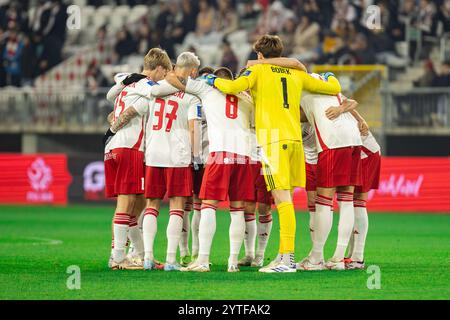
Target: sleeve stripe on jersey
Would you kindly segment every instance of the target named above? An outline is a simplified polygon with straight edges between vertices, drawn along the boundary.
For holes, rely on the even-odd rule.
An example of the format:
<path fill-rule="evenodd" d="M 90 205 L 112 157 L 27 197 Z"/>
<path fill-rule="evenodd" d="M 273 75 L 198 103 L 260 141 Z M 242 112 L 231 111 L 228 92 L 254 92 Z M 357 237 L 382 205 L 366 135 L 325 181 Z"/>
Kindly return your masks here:
<path fill-rule="evenodd" d="M 269 184 L 270 189 L 273 190 L 275 189 L 275 185 L 271 172 L 270 167 L 266 164 L 264 164 L 265 169 L 267 178 L 267 180 Z"/>

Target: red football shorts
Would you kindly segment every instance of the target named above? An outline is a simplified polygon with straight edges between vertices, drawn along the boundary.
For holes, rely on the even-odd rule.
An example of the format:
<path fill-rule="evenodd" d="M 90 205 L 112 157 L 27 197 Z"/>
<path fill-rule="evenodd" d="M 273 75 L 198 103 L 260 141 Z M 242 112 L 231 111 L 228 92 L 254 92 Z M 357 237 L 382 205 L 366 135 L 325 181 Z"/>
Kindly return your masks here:
<path fill-rule="evenodd" d="M 316 191 L 317 185 L 317 164 L 311 164 L 306 162 L 306 188 L 305 186 L 306 191 Z"/>
<path fill-rule="evenodd" d="M 116 148 L 107 153 L 104 158 L 105 174 L 105 191 L 106 197 L 117 197 L 118 195 L 139 194 L 144 194 L 144 153 L 138 150 L 127 148 Z"/>
<path fill-rule="evenodd" d="M 361 146 L 354 146 L 352 147 L 345 147 L 341 148 L 324 150 L 318 154 L 317 173 L 317 187 L 330 188 L 341 186 L 356 186 L 361 184 Z"/>
<path fill-rule="evenodd" d="M 256 202 L 265 204 L 270 205 L 274 203 L 273 196 L 272 198 L 271 192 L 267 191 L 267 188 L 262 170 L 262 166 L 260 162 L 253 162 L 250 164 L 254 183 L 254 198 Z"/>
<path fill-rule="evenodd" d="M 355 187 L 355 193 L 364 193 L 368 192 L 373 189 L 378 189 L 380 177 L 381 157 L 380 152 L 374 153 L 369 153 L 365 152 L 368 154 L 368 157 L 361 160 L 361 186 Z"/>
<path fill-rule="evenodd" d="M 222 152 L 211 152 L 205 170 L 199 196 L 199 199 L 225 201 L 228 195 L 229 201 L 254 201 L 254 182 L 248 157 L 232 153 Z"/>
<path fill-rule="evenodd" d="M 167 192 L 167 197 L 187 197 L 192 196 L 193 187 L 192 168 L 190 167 L 178 167 L 170 168 L 146 166 L 145 185 L 145 198 L 163 199 Z"/>
<path fill-rule="evenodd" d="M 204 170 L 205 170 L 203 166 L 202 166 L 198 169 L 200 170 L 193 170 L 193 193 L 197 195 L 199 195 L 201 187 L 202 181 L 204 174 Z"/>

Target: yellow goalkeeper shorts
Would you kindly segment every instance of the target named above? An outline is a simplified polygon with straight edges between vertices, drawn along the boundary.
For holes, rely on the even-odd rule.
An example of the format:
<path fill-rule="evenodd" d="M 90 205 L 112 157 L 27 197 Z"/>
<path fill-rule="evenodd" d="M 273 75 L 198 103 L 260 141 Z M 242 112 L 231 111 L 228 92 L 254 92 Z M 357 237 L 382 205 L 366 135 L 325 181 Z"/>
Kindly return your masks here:
<path fill-rule="evenodd" d="M 306 180 L 306 176 L 304 155 L 303 146 L 301 141 L 284 140 L 269 144 L 265 146 L 261 147 L 261 154 L 263 171 L 267 188 L 268 191 L 275 190 L 292 190 L 296 187 L 305 187 Z"/>

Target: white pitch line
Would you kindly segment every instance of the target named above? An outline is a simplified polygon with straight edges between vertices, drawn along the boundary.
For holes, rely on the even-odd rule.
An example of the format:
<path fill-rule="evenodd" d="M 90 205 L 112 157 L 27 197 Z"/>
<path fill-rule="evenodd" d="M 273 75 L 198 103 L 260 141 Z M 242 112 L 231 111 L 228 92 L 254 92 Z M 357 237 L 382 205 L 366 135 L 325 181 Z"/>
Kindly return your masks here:
<path fill-rule="evenodd" d="M 63 241 L 61 240 L 55 239 L 51 239 L 39 237 L 26 237 L 23 239 L 28 239 L 40 241 L 41 242 L 36 242 L 30 244 L 32 245 L 59 245 L 63 243 Z"/>

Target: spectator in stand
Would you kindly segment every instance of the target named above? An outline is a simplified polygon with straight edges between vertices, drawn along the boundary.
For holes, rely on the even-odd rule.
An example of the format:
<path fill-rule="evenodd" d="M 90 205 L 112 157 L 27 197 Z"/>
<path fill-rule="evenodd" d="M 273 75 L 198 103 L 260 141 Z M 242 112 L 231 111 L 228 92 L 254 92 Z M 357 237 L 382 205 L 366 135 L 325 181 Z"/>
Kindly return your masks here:
<path fill-rule="evenodd" d="M 433 80 L 431 85 L 434 87 L 445 87 L 449 88 L 450 86 L 450 62 L 449 60 L 442 63 L 440 73 L 439 71 Z"/>
<path fill-rule="evenodd" d="M 22 77 L 22 56 L 24 44 L 22 38 L 19 33 L 19 27 L 11 20 L 8 27 L 8 34 L 5 41 L 5 45 L 2 54 L 4 70 L 5 70 L 5 84 L 12 86 L 20 86 Z"/>
<path fill-rule="evenodd" d="M 196 35 L 199 37 L 206 35 L 212 31 L 215 27 L 215 23 L 216 13 L 214 7 L 210 4 L 208 0 L 199 0 L 199 8 L 200 10 L 197 16 Z"/>
<path fill-rule="evenodd" d="M 391 67 L 398 68 L 405 68 L 408 64 L 408 58 L 399 56 L 396 52 L 394 39 L 391 36 L 392 20 L 389 10 L 385 1 L 381 1 L 377 4 L 380 10 L 380 16 L 381 28 L 375 28 L 367 30 L 369 40 L 373 45 L 376 54 L 376 58 L 378 63 L 385 64 Z"/>
<path fill-rule="evenodd" d="M 330 28 L 330 22 L 332 18 L 331 13 L 333 9 L 332 2 L 324 0 L 305 0 L 302 7 L 303 11 L 301 16 L 307 15 L 311 22 L 316 22 L 320 26 L 324 28 Z"/>
<path fill-rule="evenodd" d="M 229 42 L 225 39 L 224 40 L 222 46 L 222 50 L 223 54 L 222 59 L 220 65 L 229 68 L 235 74 L 238 70 L 239 61 L 231 47 Z"/>
<path fill-rule="evenodd" d="M 181 43 L 188 33 L 193 32 L 196 30 L 197 19 L 198 11 L 197 5 L 189 0 L 182 0 L 182 18 L 175 28 L 172 33 L 172 37 L 174 38 L 175 43 Z"/>
<path fill-rule="evenodd" d="M 122 29 L 118 31 L 117 36 L 117 41 L 114 47 L 115 61 L 116 61 L 120 62 L 124 57 L 133 53 L 136 52 L 137 46 L 136 42 L 129 31 L 126 27 L 123 27 Z"/>
<path fill-rule="evenodd" d="M 256 9 L 255 3 L 251 0 L 244 0 L 243 12 L 241 14 L 240 12 L 239 21 L 239 27 L 242 29 L 250 30 L 255 28 L 257 24 L 258 19 L 261 12 L 260 10 Z"/>
<path fill-rule="evenodd" d="M 293 49 L 295 45 L 296 29 L 297 23 L 296 19 L 293 17 L 286 20 L 279 35 L 283 42 L 284 48 L 283 55 L 288 56 L 292 54 L 293 53 Z"/>
<path fill-rule="evenodd" d="M 36 63 L 35 46 L 31 38 L 27 35 L 23 35 L 23 42 L 24 46 L 23 48 L 21 66 L 22 64 L 22 85 L 27 86 L 32 85 L 34 78 L 36 74 Z"/>
<path fill-rule="evenodd" d="M 432 85 L 434 78 L 435 80 L 436 74 L 432 61 L 429 59 L 425 61 L 424 60 L 423 65 L 424 72 L 423 74 L 418 80 L 413 83 L 415 87 L 429 87 Z"/>
<path fill-rule="evenodd" d="M 294 42 L 294 46 L 292 52 L 292 56 L 297 58 L 302 61 L 313 61 L 317 58 L 319 54 L 320 38 L 320 25 L 316 22 L 311 20 L 309 14 L 306 14 L 301 17 L 300 23 L 295 30 Z"/>
<path fill-rule="evenodd" d="M 147 22 L 145 22 L 140 25 L 138 30 L 137 31 L 136 39 L 137 47 L 137 51 L 140 55 L 144 55 L 148 52 L 150 48 L 157 46 L 152 32 L 150 32 L 150 27 Z"/>
<path fill-rule="evenodd" d="M 177 16 L 180 14 L 177 0 L 170 0 L 165 2 L 156 20 L 156 31 L 157 37 L 156 42 L 160 44 L 163 49 L 172 57 L 176 55 L 174 48 L 176 41 L 173 36 L 173 32 L 177 27 Z"/>
<path fill-rule="evenodd" d="M 438 16 L 437 17 L 438 21 L 442 24 L 444 33 L 450 33 L 450 0 L 444 0 L 438 12 Z"/>
<path fill-rule="evenodd" d="M 349 0 L 334 0 L 333 4 L 334 6 L 334 15 L 331 24 L 331 30 L 335 30 L 340 22 L 341 21 L 343 20 L 347 22 L 354 22 L 357 18 L 357 13 L 355 7 L 351 4 L 350 4 Z"/>
<path fill-rule="evenodd" d="M 376 64 L 375 53 L 372 46 L 368 41 L 367 37 L 362 33 L 358 33 L 353 41 L 349 45 L 350 49 L 350 53 L 354 58 L 352 62 L 355 64 Z"/>
<path fill-rule="evenodd" d="M 435 23 L 436 8 L 434 3 L 430 0 L 420 0 L 419 5 L 419 11 L 417 23 L 417 27 L 425 34 L 423 35 L 434 35 L 435 30 L 434 29 Z"/>
<path fill-rule="evenodd" d="M 260 15 L 257 25 L 255 29 L 250 36 L 250 41 L 252 42 L 259 38 L 261 34 L 276 34 L 280 32 L 286 20 L 294 16 L 293 11 L 285 8 L 280 0 L 276 0 L 266 9 L 264 10 L 262 15 Z"/>
<path fill-rule="evenodd" d="M 238 17 L 236 12 L 230 0 L 218 0 L 218 8 L 216 22 L 216 30 L 226 36 L 231 33 L 237 30 L 238 26 Z"/>

